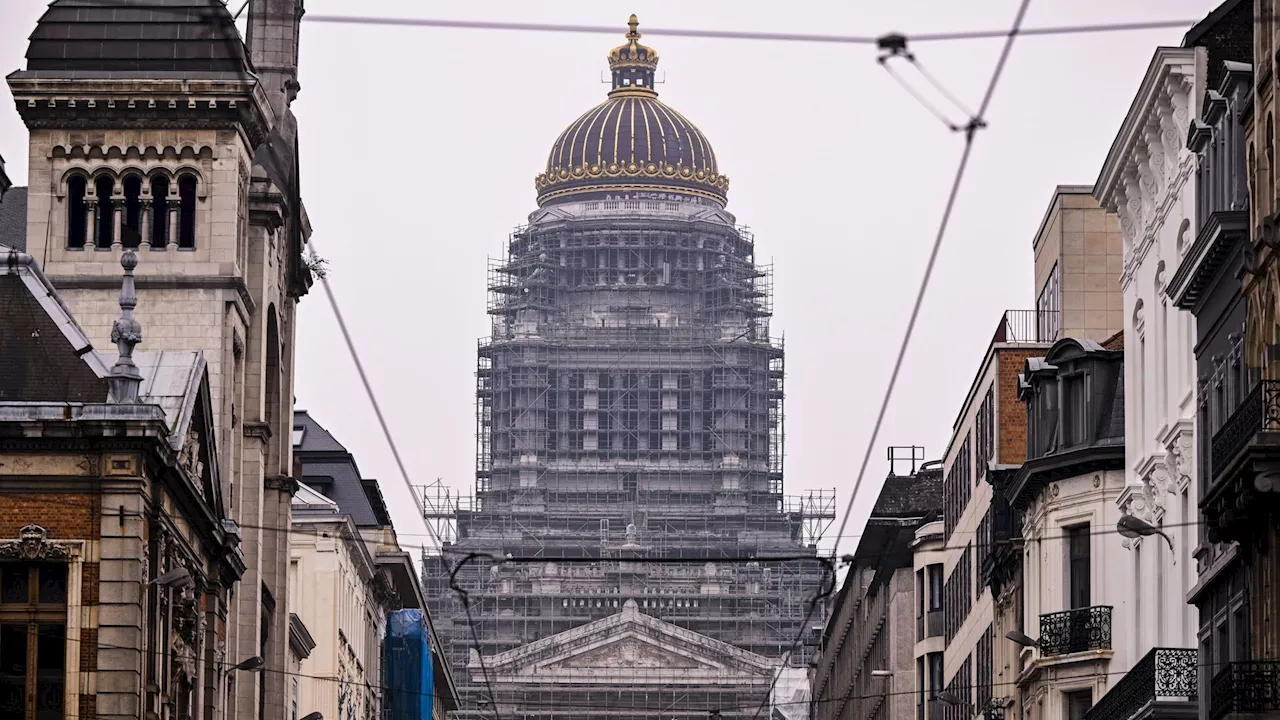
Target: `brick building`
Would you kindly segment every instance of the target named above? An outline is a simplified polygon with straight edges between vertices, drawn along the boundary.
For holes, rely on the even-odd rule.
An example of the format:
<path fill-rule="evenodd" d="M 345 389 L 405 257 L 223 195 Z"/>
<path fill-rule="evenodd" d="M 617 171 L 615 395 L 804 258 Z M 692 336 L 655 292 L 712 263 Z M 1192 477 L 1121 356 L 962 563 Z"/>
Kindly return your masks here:
<path fill-rule="evenodd" d="M 111 332 L 120 356 L 96 351 L 30 255 L 0 247 L 0 436 L 0 710 L 12 718 L 89 718 L 187 717 L 220 705 L 221 680 L 241 658 L 225 656 L 230 592 L 246 568 L 222 489 L 207 367 L 201 352 L 133 352 L 141 327 L 134 318 L 133 251 L 123 254 L 126 273 L 119 301 L 122 311 Z"/>

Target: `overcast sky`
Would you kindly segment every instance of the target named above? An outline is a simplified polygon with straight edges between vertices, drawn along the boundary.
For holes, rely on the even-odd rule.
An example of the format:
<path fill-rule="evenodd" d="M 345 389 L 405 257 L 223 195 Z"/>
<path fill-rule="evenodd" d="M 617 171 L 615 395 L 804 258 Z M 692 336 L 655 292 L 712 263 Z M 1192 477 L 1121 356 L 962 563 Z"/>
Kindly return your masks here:
<path fill-rule="evenodd" d="M 1017 0 L 880 2 L 606 1 L 444 3 L 413 0 L 306 0 L 308 13 L 617 25 L 617 35 L 374 27 L 303 22 L 298 101 L 304 192 L 318 253 L 330 262 L 332 283 L 415 485 L 439 478 L 469 493 L 474 473 L 474 379 L 476 339 L 489 333 L 485 304 L 485 258 L 501 254 L 507 234 L 535 208 L 533 180 L 563 126 L 604 98 L 605 53 L 620 42 L 630 12 L 645 26 L 861 35 L 1007 28 Z M 731 184 L 729 209 L 755 233 L 758 259 L 774 263 L 775 334 L 787 338 L 786 485 L 792 494 L 815 487 L 837 487 L 842 508 L 850 495 L 961 149 L 961 142 L 878 67 L 874 47 L 667 37 L 650 33 L 643 40 L 660 52 L 661 97 L 705 131 Z M 930 459 L 938 456 L 1003 309 L 1033 308 L 1031 241 L 1056 184 L 1092 184 L 1156 46 L 1181 44 L 1183 29 L 1018 39 L 981 133 L 902 376 L 840 552 L 851 552 L 886 472 L 886 445 L 923 445 Z M 424 543 L 423 527 L 375 420 L 319 285 L 300 305 L 297 401 L 353 451 L 365 476 L 379 478 L 403 543 Z M 1032 0 L 1026 26 L 1201 18 L 1217 5 L 1212 0 Z M 911 47 L 926 68 L 970 107 L 977 105 L 1003 41 L 993 40 L 917 44 Z M 42 0 L 0 0 L 0 70 L 24 68 L 25 40 L 47 3 Z M 25 185 L 27 134 L 5 86 L 0 111 L 0 149 L 11 177 Z"/>

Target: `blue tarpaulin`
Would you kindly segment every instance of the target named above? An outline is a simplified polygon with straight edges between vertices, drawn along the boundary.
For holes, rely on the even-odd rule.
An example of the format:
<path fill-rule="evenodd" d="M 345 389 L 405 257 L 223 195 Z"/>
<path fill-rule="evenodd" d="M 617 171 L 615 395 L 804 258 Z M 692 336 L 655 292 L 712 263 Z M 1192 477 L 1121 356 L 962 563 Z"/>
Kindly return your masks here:
<path fill-rule="evenodd" d="M 387 675 L 388 689 L 386 706 L 390 709 L 389 720 L 432 720 L 434 699 L 433 666 L 429 635 L 422 611 L 417 609 L 404 609 L 389 613 L 387 621 Z"/>

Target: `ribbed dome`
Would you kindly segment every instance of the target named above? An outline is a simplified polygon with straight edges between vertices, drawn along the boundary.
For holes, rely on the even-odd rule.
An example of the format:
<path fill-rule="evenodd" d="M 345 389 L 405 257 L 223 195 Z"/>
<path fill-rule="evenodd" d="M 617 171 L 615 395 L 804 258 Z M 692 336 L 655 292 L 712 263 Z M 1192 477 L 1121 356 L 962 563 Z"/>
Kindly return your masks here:
<path fill-rule="evenodd" d="M 186 74 L 243 73 L 250 69 L 244 46 L 230 13 L 220 0 L 54 0 L 40 19 L 31 36 L 26 56 L 29 71 L 144 73 L 170 72 Z"/>
<path fill-rule="evenodd" d="M 626 44 L 609 53 L 613 84 L 608 100 L 583 114 L 563 131 L 551 149 L 545 171 L 536 178 L 539 205 L 629 193 L 641 198 L 675 194 L 725 206 L 728 178 L 719 173 L 714 151 L 703 133 L 680 113 L 659 101 L 652 86 L 658 53 L 638 43 L 637 19 L 632 16 Z"/>

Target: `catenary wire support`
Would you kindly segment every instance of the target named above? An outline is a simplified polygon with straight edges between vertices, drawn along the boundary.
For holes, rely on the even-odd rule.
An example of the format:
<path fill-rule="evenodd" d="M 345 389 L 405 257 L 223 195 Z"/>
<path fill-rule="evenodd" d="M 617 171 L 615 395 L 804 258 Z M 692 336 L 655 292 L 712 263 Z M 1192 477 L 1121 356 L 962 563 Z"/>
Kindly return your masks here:
<path fill-rule="evenodd" d="M 1031 0 L 1022 0 L 999 57 L 978 110 L 964 128 L 964 146 L 918 291 L 870 437 L 833 544 L 832 557 L 836 556 L 841 538 L 845 532 L 884 420 L 927 290 L 969 160 L 977 131 L 986 127 L 985 116 Z"/>
<path fill-rule="evenodd" d="M 892 32 L 877 39 L 878 54 L 877 63 L 907 92 L 920 104 L 953 132 L 962 132 L 982 121 L 971 111 L 952 93 L 927 70 L 914 54 L 908 49 L 908 37 Z M 963 123 L 955 122 L 896 71 L 891 63 L 896 58 L 911 65 L 939 95 L 964 114 L 969 120 Z"/>

